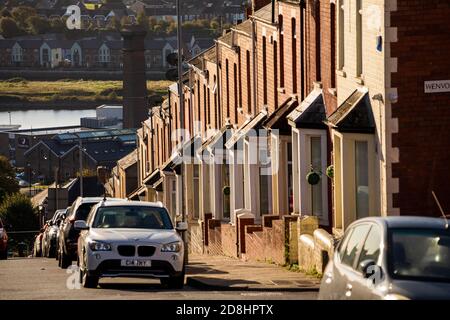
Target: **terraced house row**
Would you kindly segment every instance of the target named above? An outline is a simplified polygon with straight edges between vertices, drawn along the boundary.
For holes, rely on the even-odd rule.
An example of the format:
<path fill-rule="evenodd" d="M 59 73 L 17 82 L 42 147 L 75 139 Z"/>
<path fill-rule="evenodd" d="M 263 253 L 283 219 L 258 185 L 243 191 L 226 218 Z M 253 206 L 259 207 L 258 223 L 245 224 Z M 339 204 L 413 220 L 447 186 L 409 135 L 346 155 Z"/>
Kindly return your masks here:
<path fill-rule="evenodd" d="M 268 260 L 281 264 L 298 262 L 303 268 L 321 270 L 333 249 L 333 242 L 352 221 L 365 216 L 412 215 L 439 216 L 439 211 L 430 192 L 435 191 L 446 211 L 450 210 L 449 128 L 450 124 L 450 63 L 447 56 L 450 49 L 450 5 L 448 1 L 370 0 L 256 0 L 248 19 L 232 28 L 215 41 L 215 45 L 189 61 L 189 71 L 183 75 L 184 123 L 180 121 L 180 100 L 176 83 L 169 87 L 167 100 L 150 110 L 150 115 L 138 130 L 137 166 L 138 170 L 138 188 L 127 194 L 128 198 L 163 202 L 178 220 L 185 213 L 189 222 L 189 247 L 191 251 L 225 255 L 253 260 Z M 186 129 L 188 134 L 180 135 L 178 129 Z"/>

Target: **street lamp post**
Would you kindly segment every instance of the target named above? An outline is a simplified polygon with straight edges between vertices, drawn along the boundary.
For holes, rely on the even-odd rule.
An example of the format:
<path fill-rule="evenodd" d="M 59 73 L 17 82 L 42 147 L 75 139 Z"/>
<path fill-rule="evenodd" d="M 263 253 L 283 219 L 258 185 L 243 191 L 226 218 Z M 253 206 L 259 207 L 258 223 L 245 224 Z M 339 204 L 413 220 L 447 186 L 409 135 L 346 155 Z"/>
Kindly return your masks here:
<path fill-rule="evenodd" d="M 28 175 L 29 184 L 29 194 L 31 198 L 32 195 L 32 179 L 31 177 L 32 173 L 31 164 L 29 161 L 27 164 L 29 177 Z"/>
<path fill-rule="evenodd" d="M 181 5 L 181 0 L 176 0 L 177 26 L 177 35 L 178 57 L 178 90 L 180 110 L 179 117 L 180 115 L 180 124 L 184 126 L 184 103 L 183 80 L 183 65 L 182 32 Z M 184 171 L 182 165 L 181 178 L 181 195 L 180 199 L 181 203 L 181 207 L 182 221 L 186 223 L 186 214 L 184 206 Z M 186 230 L 183 234 L 183 239 L 185 246 L 185 253 L 184 255 L 186 264 L 188 260 L 188 246 L 186 232 Z M 183 163 L 183 148 L 181 148 L 180 155 Z M 182 143 L 185 141 L 181 141 Z"/>
<path fill-rule="evenodd" d="M 82 148 L 82 140 L 80 136 L 79 139 L 79 164 L 80 178 L 79 183 L 80 181 L 80 197 L 83 197 L 83 168 L 82 153 L 83 149 Z"/>

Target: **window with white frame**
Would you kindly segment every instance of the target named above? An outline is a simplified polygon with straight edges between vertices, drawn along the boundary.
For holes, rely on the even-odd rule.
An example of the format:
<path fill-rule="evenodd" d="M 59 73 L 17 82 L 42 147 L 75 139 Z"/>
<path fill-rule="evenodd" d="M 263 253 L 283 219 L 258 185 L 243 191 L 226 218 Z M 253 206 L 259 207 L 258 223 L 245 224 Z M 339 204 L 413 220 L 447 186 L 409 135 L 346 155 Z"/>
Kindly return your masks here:
<path fill-rule="evenodd" d="M 271 161 L 267 143 L 267 139 L 261 138 L 259 139 L 258 154 L 258 160 L 259 182 L 260 186 L 259 199 L 260 212 L 261 216 L 264 215 L 271 214 L 272 210 L 271 205 Z"/>
<path fill-rule="evenodd" d="M 287 185 L 288 201 L 288 205 L 289 211 L 290 213 L 294 211 L 293 198 L 293 166 L 292 147 L 292 143 L 288 141 L 287 146 L 287 151 L 286 149 L 287 155 Z"/>
<path fill-rule="evenodd" d="M 104 46 L 102 46 L 99 50 L 99 62 L 104 63 L 106 63 L 110 61 L 110 51 L 108 47 Z"/>
<path fill-rule="evenodd" d="M 12 61 L 15 62 L 21 62 L 23 59 L 23 51 L 21 47 L 17 45 L 13 47 L 12 54 Z"/>
<path fill-rule="evenodd" d="M 226 164 L 222 164 L 221 166 L 222 172 L 221 176 L 222 180 L 222 191 L 223 201 L 222 206 L 223 204 L 222 218 L 227 220 L 230 219 L 230 192 L 228 191 L 230 187 L 230 165 Z"/>
<path fill-rule="evenodd" d="M 310 139 L 310 162 L 311 170 L 320 174 L 321 174 L 322 170 L 322 162 L 321 141 L 321 137 L 313 136 Z M 322 179 L 320 179 L 319 183 L 311 186 L 311 211 L 314 216 L 319 216 L 323 214 L 322 191 Z"/>
<path fill-rule="evenodd" d="M 293 173 L 293 190 L 294 198 L 293 211 L 302 215 L 307 215 L 318 216 L 320 225 L 328 225 L 328 182 L 325 174 L 327 162 L 327 143 L 326 130 L 318 129 L 305 129 L 293 129 L 292 153 Z M 321 176 L 319 182 L 314 185 L 309 184 L 306 177 L 312 170 Z"/>
<path fill-rule="evenodd" d="M 177 183 L 176 179 L 171 179 L 170 184 L 170 210 L 172 216 L 175 216 L 177 212 L 176 208 L 177 196 Z"/>
<path fill-rule="evenodd" d="M 193 198 L 194 206 L 193 217 L 195 218 L 199 218 L 200 206 L 200 193 L 198 192 L 200 189 L 200 175 L 199 173 L 200 169 L 200 165 L 194 163 L 193 168 L 193 192 L 194 200 Z"/>

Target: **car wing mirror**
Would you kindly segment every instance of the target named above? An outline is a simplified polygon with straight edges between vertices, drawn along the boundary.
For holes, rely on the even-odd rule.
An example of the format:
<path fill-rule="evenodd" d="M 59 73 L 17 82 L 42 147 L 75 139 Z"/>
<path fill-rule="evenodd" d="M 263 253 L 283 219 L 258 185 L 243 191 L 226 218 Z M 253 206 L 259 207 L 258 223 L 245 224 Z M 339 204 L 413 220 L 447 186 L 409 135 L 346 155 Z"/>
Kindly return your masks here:
<path fill-rule="evenodd" d="M 176 228 L 177 231 L 181 232 L 186 231 L 188 230 L 188 226 L 187 222 L 178 222 Z"/>
<path fill-rule="evenodd" d="M 74 224 L 74 228 L 77 230 L 88 230 L 89 228 L 89 227 L 84 220 L 76 220 Z"/>
<path fill-rule="evenodd" d="M 375 261 L 371 259 L 369 259 L 362 261 L 360 264 L 360 270 L 362 271 L 363 277 L 367 279 L 374 276 L 377 272 L 381 272 L 381 267 L 377 265 Z"/>

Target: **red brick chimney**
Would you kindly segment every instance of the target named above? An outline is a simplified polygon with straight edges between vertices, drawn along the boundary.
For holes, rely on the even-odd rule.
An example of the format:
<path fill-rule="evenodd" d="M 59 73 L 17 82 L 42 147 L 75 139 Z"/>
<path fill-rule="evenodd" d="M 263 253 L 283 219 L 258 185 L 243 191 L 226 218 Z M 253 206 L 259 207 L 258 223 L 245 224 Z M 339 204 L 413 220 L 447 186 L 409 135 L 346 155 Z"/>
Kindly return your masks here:
<path fill-rule="evenodd" d="M 123 37 L 123 124 L 123 128 L 137 128 L 141 127 L 141 122 L 145 121 L 148 117 L 146 80 L 145 65 L 145 47 L 144 43 L 146 31 L 136 25 L 129 25 L 124 28 L 121 33 Z"/>

